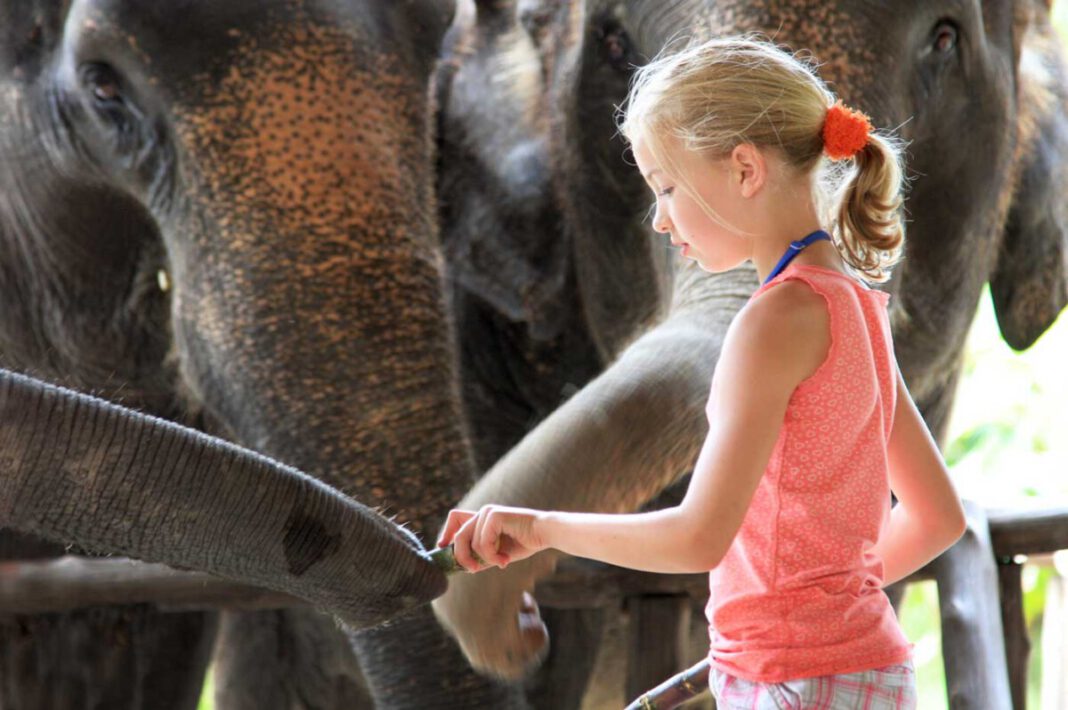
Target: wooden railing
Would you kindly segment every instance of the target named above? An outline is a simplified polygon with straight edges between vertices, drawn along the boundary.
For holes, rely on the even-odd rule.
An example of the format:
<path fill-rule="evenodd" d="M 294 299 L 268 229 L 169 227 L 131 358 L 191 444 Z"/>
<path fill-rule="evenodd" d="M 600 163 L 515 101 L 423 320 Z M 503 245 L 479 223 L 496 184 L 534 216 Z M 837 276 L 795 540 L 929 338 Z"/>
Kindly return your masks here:
<path fill-rule="evenodd" d="M 988 511 L 991 539 L 998 564 L 999 578 L 999 592 L 1009 677 L 1012 690 L 1013 706 L 1015 710 L 1024 710 L 1026 703 L 1028 663 L 1031 645 L 1023 610 L 1022 571 L 1026 556 L 1051 553 L 1068 548 L 1068 508 L 1057 508 L 1030 511 L 996 510 Z"/>
<path fill-rule="evenodd" d="M 952 709 L 998 710 L 1006 703 L 989 698 L 997 692 L 997 678 L 1007 675 L 1013 709 L 1026 708 L 1027 665 L 1031 646 L 1024 620 L 1021 578 L 1024 557 L 1068 549 L 1068 508 L 1028 511 L 998 510 L 979 518 L 988 527 L 975 535 L 980 553 L 992 555 L 997 565 L 996 589 L 984 584 L 969 562 L 941 567 L 932 564 L 908 580 L 932 579 L 957 590 L 952 597 L 956 619 L 965 621 L 943 629 L 943 648 L 946 652 L 947 689 Z M 304 606 L 302 601 L 288 595 L 229 582 L 207 574 L 178 571 L 165 566 L 120 559 L 65 557 L 50 561 L 0 563 L 0 613 L 30 614 L 62 611 L 109 604 L 151 603 L 164 610 L 215 609 L 262 609 Z M 570 558 L 562 562 L 555 575 L 539 584 L 535 595 L 541 605 L 556 608 L 595 608 L 624 604 L 629 613 L 631 661 L 625 683 L 626 697 L 633 698 L 699 659 L 685 658 L 682 640 L 688 631 L 693 600 L 703 600 L 707 594 L 707 575 L 666 575 L 642 573 Z M 1006 654 L 985 655 L 969 647 L 995 640 L 970 626 L 1001 630 Z M 983 611 L 1000 608 L 1000 620 Z"/>

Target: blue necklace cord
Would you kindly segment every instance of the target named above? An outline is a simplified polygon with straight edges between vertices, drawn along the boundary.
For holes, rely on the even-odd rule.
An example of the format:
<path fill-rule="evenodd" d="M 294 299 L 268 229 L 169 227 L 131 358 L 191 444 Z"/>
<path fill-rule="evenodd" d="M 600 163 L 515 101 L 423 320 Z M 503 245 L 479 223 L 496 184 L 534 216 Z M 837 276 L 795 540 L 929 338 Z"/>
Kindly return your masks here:
<path fill-rule="evenodd" d="M 802 250 L 816 241 L 825 240 L 831 241 L 830 235 L 825 230 L 818 230 L 797 241 L 792 241 L 773 270 L 764 281 L 763 284 L 766 284 L 780 274 L 786 267 Z"/>

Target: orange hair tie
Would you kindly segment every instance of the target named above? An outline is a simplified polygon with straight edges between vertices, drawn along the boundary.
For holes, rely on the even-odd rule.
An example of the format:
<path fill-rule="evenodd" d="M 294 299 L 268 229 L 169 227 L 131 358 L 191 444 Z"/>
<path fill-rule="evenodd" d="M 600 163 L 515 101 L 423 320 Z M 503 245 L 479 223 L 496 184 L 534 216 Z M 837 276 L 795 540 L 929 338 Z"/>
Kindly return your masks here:
<path fill-rule="evenodd" d="M 822 133 L 825 151 L 832 161 L 842 160 L 854 157 L 868 142 L 872 127 L 869 117 L 862 112 L 848 108 L 840 99 L 828 109 Z"/>

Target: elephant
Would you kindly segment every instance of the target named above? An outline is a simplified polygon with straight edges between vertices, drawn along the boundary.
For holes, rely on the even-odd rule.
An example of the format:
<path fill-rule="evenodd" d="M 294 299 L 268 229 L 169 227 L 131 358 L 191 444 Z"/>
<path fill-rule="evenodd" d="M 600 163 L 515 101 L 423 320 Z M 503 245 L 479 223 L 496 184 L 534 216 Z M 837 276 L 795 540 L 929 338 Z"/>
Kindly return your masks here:
<path fill-rule="evenodd" d="M 1040 0 L 871 2 L 866 0 L 690 0 L 670 3 L 645 0 L 486 0 L 456 21 L 447 43 L 451 56 L 440 90 L 443 165 L 465 159 L 469 175 L 442 178 L 441 203 L 467 214 L 462 222 L 443 220 L 445 250 L 464 262 L 452 270 L 457 323 L 481 323 L 483 340 L 512 348 L 508 367 L 461 343 L 462 381 L 479 463 L 492 465 L 458 507 L 474 509 L 488 503 L 548 509 L 628 512 L 677 492 L 706 432 L 703 404 L 728 323 L 758 285 L 751 267 L 710 275 L 669 255 L 663 238 L 650 230 L 647 191 L 613 123 L 634 69 L 672 43 L 722 34 L 759 33 L 790 49 L 810 52 L 835 93 L 905 139 L 909 184 L 906 202 L 907 235 L 904 258 L 887 284 L 897 360 L 915 400 L 936 438 L 943 441 L 959 375 L 964 342 L 984 285 L 989 283 L 1001 332 L 1012 347 L 1024 350 L 1053 322 L 1068 300 L 1065 209 L 1068 88 L 1062 51 L 1050 25 L 1050 3 Z M 457 576 L 433 606 L 477 669 L 511 681 L 527 675 L 547 653 L 528 630 L 537 623 L 522 599 L 557 564 L 558 554 L 544 553 L 502 569 Z M 567 634 L 567 645 L 552 644 L 548 685 L 568 688 L 552 707 L 578 707 L 600 626 L 581 613 L 559 613 L 552 635 Z M 528 288 L 527 272 L 549 268 L 541 290 Z M 494 385 L 503 371 L 511 378 L 503 391 Z M 487 102 L 487 85 L 498 92 Z"/>
<path fill-rule="evenodd" d="M 630 65 L 655 52 L 679 26 L 710 31 L 774 30 L 801 46 L 822 47 L 813 3 L 657 3 L 550 0 L 462 3 L 439 85 L 440 209 L 432 215 L 431 149 L 422 139 L 431 113 L 422 91 L 450 5 L 409 0 L 372 11 L 323 2 L 182 6 L 181 41 L 160 44 L 168 13 L 116 0 L 4 8 L 3 188 L 0 193 L 0 283 L 19 305 L 0 315 L 0 363 L 102 394 L 227 437 L 302 468 L 426 531 L 466 489 L 473 474 L 505 455 L 466 499 L 588 510 L 630 510 L 650 500 L 688 468 L 704 430 L 700 415 L 722 334 L 756 284 L 749 270 L 712 278 L 672 259 L 643 223 L 645 194 L 611 128 L 611 110 L 624 94 Z M 930 115 L 903 127 L 915 144 L 946 152 L 925 156 L 912 194 L 909 257 L 891 284 L 901 365 L 933 429 L 944 427 L 963 339 L 981 284 L 990 279 L 1003 329 L 1020 348 L 1044 329 L 1065 303 L 1057 166 L 1037 153 L 1063 149 L 1054 106 L 1063 99 L 1058 50 L 1049 40 L 1048 6 L 1006 2 L 987 7 L 990 40 L 974 69 L 997 80 L 966 100 L 997 113 L 971 150 L 943 145 L 946 115 Z M 423 616 L 359 635 L 355 644 L 380 706 L 522 706 L 516 694 L 470 676 Z M 479 665 L 513 677 L 545 648 L 520 593 L 553 566 L 546 556 L 507 573 L 458 580 L 438 609 Z M 834 19 L 849 29 L 825 70 L 838 77 L 841 91 L 890 127 L 932 86 L 911 87 L 901 64 L 863 52 L 860 40 L 883 28 L 856 3 L 840 2 Z M 222 701 L 228 707 L 263 706 L 283 697 L 322 707 L 342 701 L 314 683 L 280 662 L 267 647 L 225 658 L 223 678 L 255 667 L 258 687 L 225 686 Z M 295 615 L 275 614 L 265 626 L 246 616 L 226 622 L 228 632 L 268 645 L 294 638 Z M 946 231 L 977 246 L 967 264 L 941 265 L 946 246 L 933 239 L 939 215 L 967 216 Z M 293 145 L 336 148 L 341 138 L 368 152 L 329 156 L 351 170 L 339 175 Z M 441 217 L 456 343 L 446 329 L 435 217 Z M 397 364 L 405 345 L 424 353 L 425 379 L 398 381 Z M 999 169 L 964 182 L 945 170 L 993 154 Z M 872 72 L 877 60 L 897 69 L 901 83 L 885 96 Z M 976 32 L 976 4 L 948 12 L 952 49 L 964 17 Z M 275 101 L 309 106 L 313 121 L 287 123 Z M 1048 73 L 1028 76 L 1011 47 L 1026 46 Z M 325 113 L 338 104 L 375 125 L 330 123 Z M 376 51 L 404 66 L 366 82 Z M 925 214 L 948 184 L 966 188 L 959 200 Z M 453 353 L 459 353 L 465 424 L 451 371 Z M 1029 104 L 1008 90 L 1018 74 L 1034 101 Z M 428 459 L 439 480 L 387 474 L 423 470 Z M 989 215 L 968 208 L 987 194 L 997 198 Z M 1038 248 L 1047 256 L 1045 273 L 1026 257 Z M 387 295 L 406 304 L 365 312 Z M 364 238 L 362 260 L 341 249 Z M 935 3 L 911 14 L 938 21 Z M 390 258 L 395 270 L 385 278 L 373 266 Z M 345 281 L 339 265 L 371 277 Z M 388 114 L 406 96 L 411 114 Z M 383 222 L 404 234 L 401 252 Z M 411 162 L 392 164 L 387 143 Z M 590 641 L 576 635 L 572 658 Z M 915 41 L 923 22 L 901 34 Z M 415 667 L 429 683 L 409 682 Z"/>
<path fill-rule="evenodd" d="M 0 355 L 0 365 L 220 437 L 316 477 L 321 485 L 256 459 L 240 468 L 236 450 L 215 444 L 213 458 L 182 454 L 182 434 L 60 390 L 34 391 L 26 380 L 2 378 L 3 429 L 5 475 L 13 475 L 19 510 L 4 510 L 4 524 L 54 539 L 54 546 L 10 535 L 2 549 L 13 554 L 58 555 L 72 541 L 88 552 L 124 552 L 209 570 L 295 593 L 355 624 L 392 617 L 387 625 L 341 630 L 332 618 L 305 610 L 222 614 L 159 614 L 143 607 L 4 619 L 0 626 L 3 706 L 194 708 L 214 641 L 221 650 L 215 662 L 219 707 L 504 707 L 522 704 L 516 691 L 475 674 L 422 602 L 440 590 L 441 580 L 416 559 L 417 542 L 371 514 L 372 508 L 417 535 L 433 529 L 474 481 L 475 469 L 462 409 L 435 200 L 434 109 L 430 83 L 455 6 L 451 0 L 358 1 L 304 0 L 150 3 L 121 0 L 29 0 L 0 7 Z M 377 560 L 392 550 L 382 582 L 362 581 L 340 563 Z M 364 553 L 345 549 L 371 523 L 379 540 Z M 18 407 L 36 397 L 58 402 L 20 420 Z M 31 447 L 52 440 L 63 447 L 37 461 Z M 73 482 L 87 475 L 102 486 L 81 497 Z"/>

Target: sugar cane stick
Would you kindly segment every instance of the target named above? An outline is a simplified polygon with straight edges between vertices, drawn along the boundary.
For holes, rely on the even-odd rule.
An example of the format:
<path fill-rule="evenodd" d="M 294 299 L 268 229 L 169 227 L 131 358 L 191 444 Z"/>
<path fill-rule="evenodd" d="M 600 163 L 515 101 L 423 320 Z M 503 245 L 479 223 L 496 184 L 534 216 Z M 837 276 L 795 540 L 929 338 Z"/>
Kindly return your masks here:
<path fill-rule="evenodd" d="M 449 546 L 436 548 L 427 553 L 427 558 L 441 569 L 444 573 L 449 574 L 460 571 L 464 569 L 457 561 L 455 557 L 453 546 Z"/>
<path fill-rule="evenodd" d="M 630 704 L 626 706 L 625 710 L 670 710 L 677 707 L 683 703 L 696 697 L 709 688 L 709 661 L 705 659 L 689 669 L 681 672 L 641 696 Z"/>
<path fill-rule="evenodd" d="M 454 546 L 450 544 L 446 547 L 436 548 L 431 551 L 426 555 L 428 559 L 439 567 L 444 573 L 450 574 L 467 570 L 456 560 Z M 485 566 L 485 562 L 476 554 L 475 559 L 479 564 Z"/>

